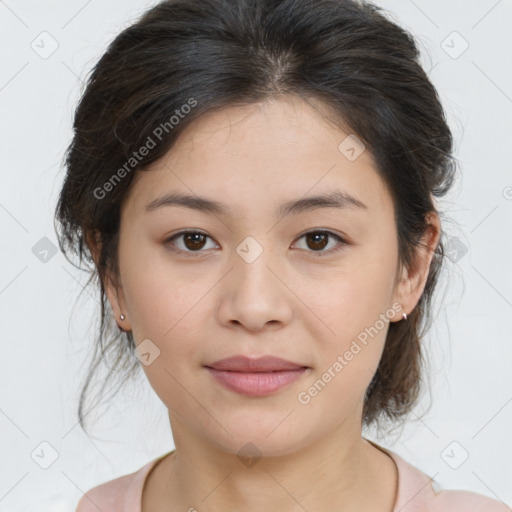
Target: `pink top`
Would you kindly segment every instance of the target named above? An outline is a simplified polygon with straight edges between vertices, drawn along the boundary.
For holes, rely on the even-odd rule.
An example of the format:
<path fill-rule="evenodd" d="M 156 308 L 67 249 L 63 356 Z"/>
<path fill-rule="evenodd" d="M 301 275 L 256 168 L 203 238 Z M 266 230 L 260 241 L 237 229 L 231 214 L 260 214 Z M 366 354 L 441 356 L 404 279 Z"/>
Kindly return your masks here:
<path fill-rule="evenodd" d="M 510 512 L 510 508 L 502 502 L 470 491 L 448 490 L 435 491 L 433 485 L 437 487 L 437 483 L 428 476 L 393 452 L 369 441 L 375 446 L 389 455 L 395 461 L 398 471 L 398 492 L 393 512 Z M 165 454 L 149 462 L 137 471 L 112 480 L 90 489 L 80 500 L 77 506 L 76 512 L 133 512 L 141 512 L 142 491 L 147 476 L 156 463 L 169 454 Z"/>

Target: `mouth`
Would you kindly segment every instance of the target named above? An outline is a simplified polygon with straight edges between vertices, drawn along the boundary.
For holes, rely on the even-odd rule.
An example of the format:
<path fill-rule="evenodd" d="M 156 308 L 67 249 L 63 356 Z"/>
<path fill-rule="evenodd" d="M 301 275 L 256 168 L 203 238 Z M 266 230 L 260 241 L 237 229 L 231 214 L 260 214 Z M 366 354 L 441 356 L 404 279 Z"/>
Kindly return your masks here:
<path fill-rule="evenodd" d="M 248 396 L 262 396 L 269 395 L 295 382 L 311 371 L 309 367 L 302 364 L 290 361 L 276 356 L 266 355 L 259 357 L 250 357 L 243 355 L 237 355 L 216 361 L 204 366 L 216 382 L 236 393 Z"/>
<path fill-rule="evenodd" d="M 303 377 L 310 369 L 306 367 L 299 367 L 294 369 L 288 370 L 254 371 L 246 372 L 227 370 L 221 370 L 206 366 L 206 368 L 215 381 L 230 390 L 239 394 L 256 397 L 269 395 L 277 391 L 290 385 Z"/>

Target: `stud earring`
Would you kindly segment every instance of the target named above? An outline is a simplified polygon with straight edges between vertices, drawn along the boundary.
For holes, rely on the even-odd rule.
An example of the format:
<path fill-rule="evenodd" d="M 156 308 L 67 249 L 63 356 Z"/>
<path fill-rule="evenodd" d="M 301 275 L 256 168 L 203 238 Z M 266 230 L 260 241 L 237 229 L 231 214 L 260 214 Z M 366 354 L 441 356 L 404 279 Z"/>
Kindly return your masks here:
<path fill-rule="evenodd" d="M 407 319 L 407 315 L 404 311 L 403 316 L 403 320 L 406 320 Z"/>
<path fill-rule="evenodd" d="M 126 316 L 125 318 L 125 315 L 121 314 L 120 317 L 121 320 L 125 320 Z"/>

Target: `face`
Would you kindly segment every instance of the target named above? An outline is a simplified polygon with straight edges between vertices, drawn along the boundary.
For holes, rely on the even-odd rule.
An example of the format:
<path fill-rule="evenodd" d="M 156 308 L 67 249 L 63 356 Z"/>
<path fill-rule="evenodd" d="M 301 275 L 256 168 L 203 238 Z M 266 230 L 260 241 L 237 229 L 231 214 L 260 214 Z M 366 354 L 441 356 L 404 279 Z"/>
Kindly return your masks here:
<path fill-rule="evenodd" d="M 119 325 L 132 332 L 140 353 L 146 353 L 143 369 L 153 389 L 176 419 L 199 438 L 230 453 L 237 453 L 248 441 L 256 445 L 262 454 L 288 454 L 345 428 L 359 435 L 363 398 L 381 356 L 390 321 L 401 321 L 402 311 L 411 312 L 416 296 L 404 294 L 408 281 L 397 287 L 398 246 L 393 204 L 387 188 L 377 172 L 369 151 L 350 150 L 349 134 L 329 123 L 313 105 L 293 96 L 256 105 L 230 108 L 204 115 L 184 131 L 171 151 L 150 169 L 137 174 L 122 208 L 119 249 L 121 289 L 106 289 L 117 319 L 122 312 L 127 318 Z M 274 355 L 308 368 L 291 383 L 267 395 L 251 396 L 228 389 L 204 366 L 236 354 L 251 357 Z M 217 202 L 222 209 L 201 209 L 156 200 L 166 195 L 180 193 Z M 281 210 L 282 205 L 330 194 L 353 197 L 341 205 L 319 201 Z"/>

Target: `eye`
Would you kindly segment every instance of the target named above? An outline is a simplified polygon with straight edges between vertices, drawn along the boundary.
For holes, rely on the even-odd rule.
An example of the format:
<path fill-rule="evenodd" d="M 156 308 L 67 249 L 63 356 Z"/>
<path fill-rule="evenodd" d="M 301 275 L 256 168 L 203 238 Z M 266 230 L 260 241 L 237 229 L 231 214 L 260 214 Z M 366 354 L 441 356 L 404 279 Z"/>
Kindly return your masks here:
<path fill-rule="evenodd" d="M 322 256 L 327 253 L 328 254 L 336 253 L 344 248 L 342 247 L 348 243 L 340 236 L 332 232 L 323 230 L 317 230 L 315 231 L 310 231 L 302 235 L 299 239 L 305 238 L 307 244 L 314 250 L 307 252 L 321 253 L 317 255 L 314 256 Z M 337 240 L 340 245 L 337 248 L 325 251 L 323 250 L 328 244 L 328 239 L 333 239 Z"/>
<path fill-rule="evenodd" d="M 320 253 L 314 256 L 322 256 L 326 253 L 330 254 L 335 253 L 343 249 L 343 245 L 348 244 L 342 237 L 330 231 L 322 230 L 315 230 L 303 234 L 299 239 L 305 239 L 307 244 L 312 250 L 307 252 Z M 200 253 L 205 248 L 206 240 L 212 238 L 207 235 L 199 231 L 180 231 L 169 238 L 164 242 L 171 247 L 169 249 L 175 252 L 196 253 Z M 327 241 L 330 239 L 334 239 L 340 244 L 337 248 L 325 251 L 325 247 L 329 245 Z M 174 241 L 181 240 L 182 244 L 181 247 Z"/>
<path fill-rule="evenodd" d="M 170 245 L 170 250 L 177 252 L 205 252 L 200 250 L 204 248 L 206 239 L 212 239 L 207 235 L 198 231 L 182 231 L 172 236 L 165 241 L 165 243 Z M 184 246 L 176 248 L 177 243 L 173 242 L 178 239 L 182 239 Z"/>

